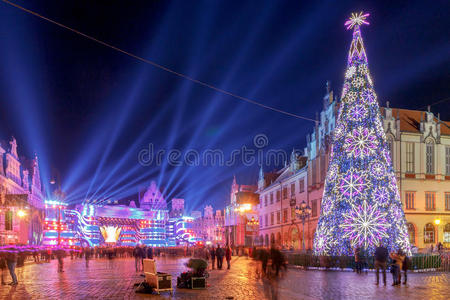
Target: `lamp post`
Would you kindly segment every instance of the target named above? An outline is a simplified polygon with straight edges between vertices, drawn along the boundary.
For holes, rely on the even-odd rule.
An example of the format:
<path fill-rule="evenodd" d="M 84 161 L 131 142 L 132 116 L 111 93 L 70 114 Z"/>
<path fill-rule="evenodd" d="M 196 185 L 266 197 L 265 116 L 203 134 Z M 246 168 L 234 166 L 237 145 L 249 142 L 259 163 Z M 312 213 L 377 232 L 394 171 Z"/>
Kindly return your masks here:
<path fill-rule="evenodd" d="M 436 242 L 438 245 L 439 241 L 439 226 L 441 222 L 442 221 L 438 218 L 434 220 L 434 224 L 436 225 Z"/>
<path fill-rule="evenodd" d="M 247 220 L 247 225 L 251 226 L 252 230 L 252 247 L 254 246 L 254 242 L 256 230 L 254 229 L 258 227 L 256 226 L 259 226 L 259 221 L 252 216 L 251 220 Z"/>
<path fill-rule="evenodd" d="M 295 212 L 297 217 L 302 220 L 303 229 L 302 246 L 303 251 L 305 251 L 305 236 L 304 232 L 305 226 L 305 220 L 310 216 L 311 212 L 311 208 L 307 205 L 305 201 L 302 201 L 302 202 L 299 207 L 298 205 L 295 209 Z"/>

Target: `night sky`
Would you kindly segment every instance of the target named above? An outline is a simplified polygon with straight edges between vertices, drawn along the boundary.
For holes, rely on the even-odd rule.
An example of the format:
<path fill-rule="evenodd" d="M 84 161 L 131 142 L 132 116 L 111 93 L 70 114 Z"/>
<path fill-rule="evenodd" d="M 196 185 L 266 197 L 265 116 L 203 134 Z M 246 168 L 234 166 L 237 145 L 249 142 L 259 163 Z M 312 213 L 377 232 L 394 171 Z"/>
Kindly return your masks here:
<path fill-rule="evenodd" d="M 207 203 L 222 209 L 229 201 L 230 186 L 234 173 L 239 183 L 256 184 L 259 165 L 243 166 L 239 160 L 231 166 L 169 166 L 165 156 L 161 165 L 142 166 L 138 162 L 138 154 L 152 143 L 155 152 L 161 149 L 177 149 L 184 154 L 189 148 L 201 153 L 207 149 L 221 150 L 227 160 L 233 151 L 244 146 L 254 150 L 253 138 L 260 133 L 268 137 L 268 145 L 265 149 L 303 150 L 306 144 L 306 134 L 312 131 L 314 123 L 280 114 L 219 93 L 129 57 L 4 3 L 0 1 L 0 136 L 4 141 L 14 134 L 18 141 L 20 154 L 31 157 L 34 151 L 39 155 L 43 180 L 47 186 L 50 177 L 57 173 L 69 202 L 76 203 L 86 199 L 123 199 L 136 195 L 137 189 L 157 180 L 168 199 L 175 197 L 185 198 L 188 210 L 203 208 Z M 290 112 L 313 119 L 322 106 L 326 80 L 330 80 L 332 89 L 340 95 L 351 36 L 343 24 L 353 11 L 370 12 L 369 25 L 362 28 L 370 69 L 380 103 L 383 107 L 388 99 L 393 107 L 425 110 L 427 105 L 450 97 L 450 7 L 447 1 L 146 1 L 139 2 L 82 1 L 16 1 L 17 4 L 127 51 L 197 79 L 244 97 Z M 450 101 L 431 106 L 434 113 L 440 112 L 442 120 L 450 120 Z M 267 172 L 278 166 L 264 166 Z"/>

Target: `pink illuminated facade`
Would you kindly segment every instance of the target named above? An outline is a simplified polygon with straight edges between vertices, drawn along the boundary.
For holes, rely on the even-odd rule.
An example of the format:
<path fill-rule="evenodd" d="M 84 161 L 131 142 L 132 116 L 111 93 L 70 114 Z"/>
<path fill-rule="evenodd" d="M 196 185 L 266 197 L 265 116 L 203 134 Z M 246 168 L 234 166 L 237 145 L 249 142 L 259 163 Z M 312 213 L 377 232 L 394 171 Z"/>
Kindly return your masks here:
<path fill-rule="evenodd" d="M 43 198 L 43 194 L 40 177 L 38 160 L 37 156 L 30 160 L 19 158 L 17 148 L 18 147 L 16 139 L 14 137 L 7 143 L 0 144 L 0 245 L 9 244 L 40 244 L 42 240 Z"/>

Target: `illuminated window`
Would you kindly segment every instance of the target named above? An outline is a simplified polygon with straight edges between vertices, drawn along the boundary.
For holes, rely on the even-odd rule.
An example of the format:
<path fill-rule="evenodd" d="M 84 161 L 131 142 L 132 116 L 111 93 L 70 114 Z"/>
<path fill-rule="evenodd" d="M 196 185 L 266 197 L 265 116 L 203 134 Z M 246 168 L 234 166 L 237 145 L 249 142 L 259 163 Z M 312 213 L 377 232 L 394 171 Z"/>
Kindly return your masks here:
<path fill-rule="evenodd" d="M 426 144 L 426 173 L 429 174 L 434 174 L 434 144 L 432 140 L 430 139 L 429 139 Z"/>
<path fill-rule="evenodd" d="M 405 192 L 405 203 L 406 209 L 414 209 L 415 199 L 415 192 Z"/>
<path fill-rule="evenodd" d="M 5 213 L 5 230 L 13 230 L 13 212 L 11 210 L 7 210 Z"/>
<path fill-rule="evenodd" d="M 283 223 L 287 223 L 288 221 L 288 210 L 286 207 L 283 211 Z"/>
<path fill-rule="evenodd" d="M 409 239 L 411 245 L 415 245 L 415 228 L 413 224 L 411 223 L 407 223 L 407 227 Z"/>
<path fill-rule="evenodd" d="M 444 228 L 444 243 L 450 243 L 450 223 L 447 223 Z"/>
<path fill-rule="evenodd" d="M 393 162 L 394 143 L 394 140 L 392 136 L 388 136 L 387 139 L 387 145 L 390 153 L 391 161 Z"/>
<path fill-rule="evenodd" d="M 291 220 L 295 220 L 296 216 L 295 211 L 295 207 L 291 207 Z"/>
<path fill-rule="evenodd" d="M 446 175 L 450 175 L 450 146 L 447 146 L 445 149 L 445 165 Z"/>
<path fill-rule="evenodd" d="M 414 173 L 414 143 L 412 142 L 407 142 L 406 145 L 406 172 L 409 173 Z"/>
<path fill-rule="evenodd" d="M 424 230 L 424 243 L 435 243 L 435 232 L 433 224 L 429 223 L 425 225 Z"/>
<path fill-rule="evenodd" d="M 450 192 L 445 192 L 445 210 L 450 210 Z"/>
<path fill-rule="evenodd" d="M 318 213 L 317 212 L 318 209 L 317 200 L 312 200 L 311 203 L 312 217 L 316 217 Z"/>
<path fill-rule="evenodd" d="M 299 182 L 299 193 L 303 193 L 305 189 L 305 184 L 304 179 L 300 179 Z"/>
<path fill-rule="evenodd" d="M 425 192 L 425 198 L 426 210 L 435 210 L 435 199 L 436 193 L 434 192 Z"/>

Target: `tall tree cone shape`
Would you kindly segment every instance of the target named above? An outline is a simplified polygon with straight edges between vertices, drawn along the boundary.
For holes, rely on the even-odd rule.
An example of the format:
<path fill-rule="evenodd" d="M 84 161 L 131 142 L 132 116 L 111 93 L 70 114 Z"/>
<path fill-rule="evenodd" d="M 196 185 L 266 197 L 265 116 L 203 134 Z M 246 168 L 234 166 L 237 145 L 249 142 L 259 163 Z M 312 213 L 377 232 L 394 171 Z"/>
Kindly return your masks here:
<path fill-rule="evenodd" d="M 368 66 L 367 58 L 359 25 L 368 24 L 366 20 L 368 14 L 354 14 L 346 23 L 347 29 L 353 29 L 353 37 L 350 48 L 336 127 L 333 136 L 333 142 L 321 206 L 321 212 L 314 240 L 314 254 L 319 255 L 352 255 L 355 247 L 359 247 L 373 254 L 376 247 L 381 244 L 391 250 L 401 249 L 410 256 L 411 252 L 406 223 L 390 153 L 381 121 L 379 106 Z"/>

